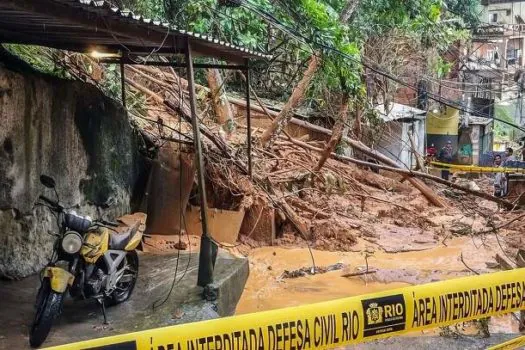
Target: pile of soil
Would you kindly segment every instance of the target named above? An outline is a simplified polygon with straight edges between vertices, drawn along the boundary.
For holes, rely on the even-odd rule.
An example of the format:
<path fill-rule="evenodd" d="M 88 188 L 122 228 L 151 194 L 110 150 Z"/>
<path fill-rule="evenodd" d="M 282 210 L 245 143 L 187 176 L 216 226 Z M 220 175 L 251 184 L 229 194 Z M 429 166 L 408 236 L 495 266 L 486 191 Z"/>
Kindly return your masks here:
<path fill-rule="evenodd" d="M 235 120 L 237 130 L 228 136 L 215 119 L 209 92 L 205 87 L 197 86 L 200 106 L 200 120 L 204 130 L 203 144 L 209 205 L 216 208 L 232 210 L 245 209 L 247 219 L 241 230 L 240 241 L 249 246 L 272 244 L 291 246 L 302 245 L 324 250 L 353 251 L 357 242 L 365 240 L 388 251 L 392 237 L 408 237 L 413 243 L 404 248 L 410 250 L 419 250 L 445 241 L 452 236 L 487 234 L 482 230 L 505 222 L 514 215 L 500 210 L 497 205 L 432 182 L 425 181 L 431 189 L 445 199 L 447 208 L 438 208 L 429 204 L 424 196 L 400 175 L 382 170 L 378 173 L 330 158 L 319 172 L 313 171 L 319 159 L 318 153 L 291 141 L 283 135 L 279 136 L 270 148 L 262 148 L 258 142 L 263 130 L 254 127 L 252 153 L 253 179 L 246 174 L 247 167 L 245 118 L 238 110 L 239 118 Z M 135 124 L 145 139 L 147 145 L 154 148 L 169 141 L 192 142 L 191 126 L 188 122 L 188 100 L 177 89 L 186 90 L 185 81 L 168 69 L 143 67 L 127 70 L 127 78 L 134 81 L 133 88 L 149 96 L 143 109 L 148 115 L 133 116 Z M 500 231 L 509 236 L 515 246 L 521 246 L 519 229 L 525 220 L 520 219 Z M 492 193 L 491 179 L 484 177 L 468 181 L 468 185 Z M 264 236 L 253 227 L 264 227 L 264 232 L 271 232 L 275 226 L 275 236 Z M 311 141 L 310 146 L 324 147 L 324 141 Z"/>

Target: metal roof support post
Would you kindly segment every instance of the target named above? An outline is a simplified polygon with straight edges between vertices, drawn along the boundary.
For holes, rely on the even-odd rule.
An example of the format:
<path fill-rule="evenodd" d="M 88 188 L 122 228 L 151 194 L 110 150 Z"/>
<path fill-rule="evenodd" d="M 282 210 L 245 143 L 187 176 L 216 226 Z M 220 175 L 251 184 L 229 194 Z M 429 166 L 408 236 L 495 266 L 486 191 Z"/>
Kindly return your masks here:
<path fill-rule="evenodd" d="M 249 59 L 245 59 L 246 73 L 246 105 L 247 127 L 247 144 L 248 166 L 248 173 L 251 179 L 253 175 L 252 168 L 252 140 L 251 117 L 251 112 L 250 89 L 250 74 Z"/>
<path fill-rule="evenodd" d="M 123 61 L 121 60 L 120 64 L 121 84 L 121 94 L 122 104 L 125 110 L 127 109 L 126 101 L 126 97 L 125 78 L 125 65 Z"/>
<path fill-rule="evenodd" d="M 198 186 L 200 205 L 202 232 L 199 259 L 198 278 L 197 285 L 203 287 L 207 286 L 213 282 L 213 271 L 214 265 L 212 249 L 212 244 L 208 230 L 207 205 L 205 186 L 204 164 L 202 152 L 202 148 L 200 136 L 199 121 L 197 115 L 193 62 L 190 42 L 187 40 L 185 57 L 186 59 L 188 87 L 190 98 L 190 104 L 192 123 L 194 146 L 196 155 L 198 182 Z"/>

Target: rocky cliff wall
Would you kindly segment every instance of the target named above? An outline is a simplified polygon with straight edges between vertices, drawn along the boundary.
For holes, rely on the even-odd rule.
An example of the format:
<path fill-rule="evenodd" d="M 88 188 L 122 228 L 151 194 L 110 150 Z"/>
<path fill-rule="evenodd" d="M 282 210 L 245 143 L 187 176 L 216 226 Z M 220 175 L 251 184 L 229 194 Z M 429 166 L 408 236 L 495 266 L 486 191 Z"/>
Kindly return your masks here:
<path fill-rule="evenodd" d="M 54 239 L 49 233 L 56 231 L 56 222 L 47 209 L 35 206 L 38 196 L 42 193 L 52 198 L 54 193 L 39 183 L 39 175 L 44 174 L 52 176 L 56 181 L 61 201 L 68 207 L 75 207 L 75 211 L 98 218 L 97 209 L 105 203 L 114 202 L 111 207 L 100 211 L 102 216 L 111 218 L 129 212 L 138 199 L 145 177 L 145 163 L 139 153 L 140 139 L 129 123 L 126 113 L 119 104 L 106 97 L 95 87 L 79 82 L 59 79 L 38 73 L 9 60 L 3 60 L 0 66 L 0 277 L 11 279 L 21 278 L 37 271 L 46 264 L 50 256 Z"/>

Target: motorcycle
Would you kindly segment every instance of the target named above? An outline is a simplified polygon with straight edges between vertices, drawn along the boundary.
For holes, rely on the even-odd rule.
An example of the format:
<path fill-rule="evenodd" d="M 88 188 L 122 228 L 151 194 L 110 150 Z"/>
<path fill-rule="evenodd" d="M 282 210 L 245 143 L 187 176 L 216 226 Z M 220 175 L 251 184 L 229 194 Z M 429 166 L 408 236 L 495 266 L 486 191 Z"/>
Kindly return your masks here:
<path fill-rule="evenodd" d="M 105 305 L 113 306 L 128 300 L 132 293 L 138 276 L 139 261 L 136 249 L 142 238 L 142 233 L 138 230 L 140 223 L 136 224 L 124 233 L 119 233 L 114 229 L 120 224 L 100 219 L 94 221 L 88 216 L 82 216 L 62 206 L 59 199 L 54 179 L 48 176 L 42 175 L 39 180 L 46 187 L 54 190 L 57 199 L 53 200 L 41 195 L 37 204 L 49 208 L 55 215 L 59 229 L 50 262 L 41 272 L 41 284 L 37 294 L 35 306 L 36 311 L 29 335 L 30 345 L 37 348 L 44 342 L 48 335 L 53 323 L 61 314 L 65 296 L 68 292 L 75 300 L 94 299 L 98 302 L 102 309 L 105 324 L 107 323 Z"/>

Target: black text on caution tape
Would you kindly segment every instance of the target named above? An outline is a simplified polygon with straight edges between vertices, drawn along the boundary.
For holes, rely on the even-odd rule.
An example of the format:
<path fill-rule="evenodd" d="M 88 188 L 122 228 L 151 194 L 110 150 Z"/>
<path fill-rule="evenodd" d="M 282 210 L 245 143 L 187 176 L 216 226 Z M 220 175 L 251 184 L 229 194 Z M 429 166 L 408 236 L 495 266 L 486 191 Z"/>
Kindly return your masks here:
<path fill-rule="evenodd" d="M 489 288 L 475 288 L 463 291 L 448 293 L 430 297 L 419 298 L 416 293 L 413 293 L 413 315 L 411 325 L 412 328 L 468 319 L 479 316 L 488 315 L 514 309 L 525 307 L 525 282 L 512 282 L 502 284 Z"/>
<path fill-rule="evenodd" d="M 227 350 L 237 350 L 246 349 L 263 350 L 321 348 L 354 340 L 360 336 L 360 325 L 358 311 L 351 311 L 338 314 L 332 314 L 316 317 L 312 320 L 297 320 L 275 324 L 257 328 L 252 328 L 236 331 L 230 333 L 216 334 L 188 340 L 184 343 L 179 342 L 159 345 L 153 350 L 179 350 L 183 349 L 196 350 L 204 349 Z"/>

